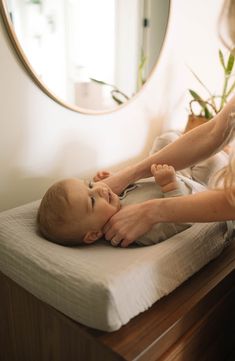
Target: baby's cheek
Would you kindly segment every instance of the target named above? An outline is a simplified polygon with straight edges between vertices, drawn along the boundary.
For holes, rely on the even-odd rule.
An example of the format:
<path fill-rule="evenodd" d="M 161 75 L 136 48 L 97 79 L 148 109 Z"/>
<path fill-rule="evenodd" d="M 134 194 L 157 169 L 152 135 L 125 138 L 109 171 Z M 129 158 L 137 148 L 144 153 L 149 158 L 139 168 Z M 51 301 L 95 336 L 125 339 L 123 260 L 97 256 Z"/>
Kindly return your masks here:
<path fill-rule="evenodd" d="M 117 210 L 118 211 L 116 207 L 112 206 L 113 207 L 110 207 L 108 214 L 108 218 L 111 218 L 116 212 L 117 214 Z"/>
<path fill-rule="evenodd" d="M 103 217 L 106 219 L 110 218 L 113 214 L 114 212 L 114 208 L 110 205 L 106 203 L 103 207 L 102 212 Z"/>

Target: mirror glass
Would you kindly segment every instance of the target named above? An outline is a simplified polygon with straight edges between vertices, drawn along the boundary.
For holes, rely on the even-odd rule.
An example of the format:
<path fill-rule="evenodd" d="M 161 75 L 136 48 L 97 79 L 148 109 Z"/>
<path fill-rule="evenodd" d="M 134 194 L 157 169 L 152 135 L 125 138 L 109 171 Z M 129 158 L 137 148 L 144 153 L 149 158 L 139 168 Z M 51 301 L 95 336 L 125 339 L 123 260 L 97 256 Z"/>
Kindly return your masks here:
<path fill-rule="evenodd" d="M 111 110 L 126 102 L 136 94 L 147 80 L 157 61 L 164 41 L 169 16 L 170 0 L 0 0 L 2 16 L 7 27 L 11 38 L 21 59 L 36 83 L 52 98 L 67 107 L 79 111 L 89 113 Z"/>

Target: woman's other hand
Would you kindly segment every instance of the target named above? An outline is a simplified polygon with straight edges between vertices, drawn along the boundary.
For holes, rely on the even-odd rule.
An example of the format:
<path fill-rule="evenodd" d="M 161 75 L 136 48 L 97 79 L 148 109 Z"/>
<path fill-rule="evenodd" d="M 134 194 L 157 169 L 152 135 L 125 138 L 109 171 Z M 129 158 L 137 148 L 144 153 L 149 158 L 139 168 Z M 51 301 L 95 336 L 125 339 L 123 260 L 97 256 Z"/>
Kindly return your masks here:
<path fill-rule="evenodd" d="M 124 207 L 113 216 L 106 224 L 103 229 L 104 234 L 106 239 L 116 246 L 120 244 L 122 247 L 126 247 L 132 243 L 140 237 L 151 229 L 153 224 L 148 214 L 148 208 L 149 210 L 148 201 L 140 204 L 132 205 Z"/>

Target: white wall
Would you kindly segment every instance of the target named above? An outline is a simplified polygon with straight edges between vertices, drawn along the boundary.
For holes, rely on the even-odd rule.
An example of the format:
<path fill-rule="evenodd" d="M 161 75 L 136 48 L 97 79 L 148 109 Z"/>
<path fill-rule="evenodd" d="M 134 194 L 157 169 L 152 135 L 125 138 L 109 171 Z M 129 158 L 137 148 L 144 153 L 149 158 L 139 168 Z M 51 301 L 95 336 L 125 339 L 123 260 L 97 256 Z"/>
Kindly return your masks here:
<path fill-rule="evenodd" d="M 143 91 L 127 106 L 109 114 L 96 116 L 86 115 L 67 110 L 50 99 L 33 83 L 17 59 L 1 23 L 0 30 L 0 171 L 0 210 L 6 209 L 39 198 L 54 180 L 69 176 L 89 177 L 99 169 L 115 169 L 145 156 L 155 135 L 169 127 L 182 128 L 186 120 L 187 88 L 194 87 L 195 81 L 186 67 L 187 63 L 204 79 L 208 86 L 215 87 L 220 80 L 217 59 L 218 40 L 216 36 L 215 23 L 222 0 L 172 0 L 170 25 L 163 53 L 150 81 L 146 85 Z"/>

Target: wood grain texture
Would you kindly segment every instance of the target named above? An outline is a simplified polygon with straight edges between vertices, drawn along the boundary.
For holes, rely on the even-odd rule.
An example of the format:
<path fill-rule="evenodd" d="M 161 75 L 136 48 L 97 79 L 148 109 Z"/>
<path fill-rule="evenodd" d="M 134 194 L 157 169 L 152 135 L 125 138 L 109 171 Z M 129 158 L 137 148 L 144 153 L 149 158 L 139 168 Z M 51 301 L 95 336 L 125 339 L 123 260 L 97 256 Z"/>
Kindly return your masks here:
<path fill-rule="evenodd" d="M 137 316 L 119 330 L 111 333 L 95 330 L 79 324 L 43 302 L 39 300 L 4 275 L 0 273 L 0 361 L 65 361 L 69 360 L 100 361 L 133 360 L 144 361 L 171 361 L 175 360 L 200 361 L 222 361 L 232 345 L 232 337 L 235 327 L 235 243 L 227 248 L 220 257 L 213 261 L 179 287 L 173 292 L 156 303 L 147 311 Z"/>

